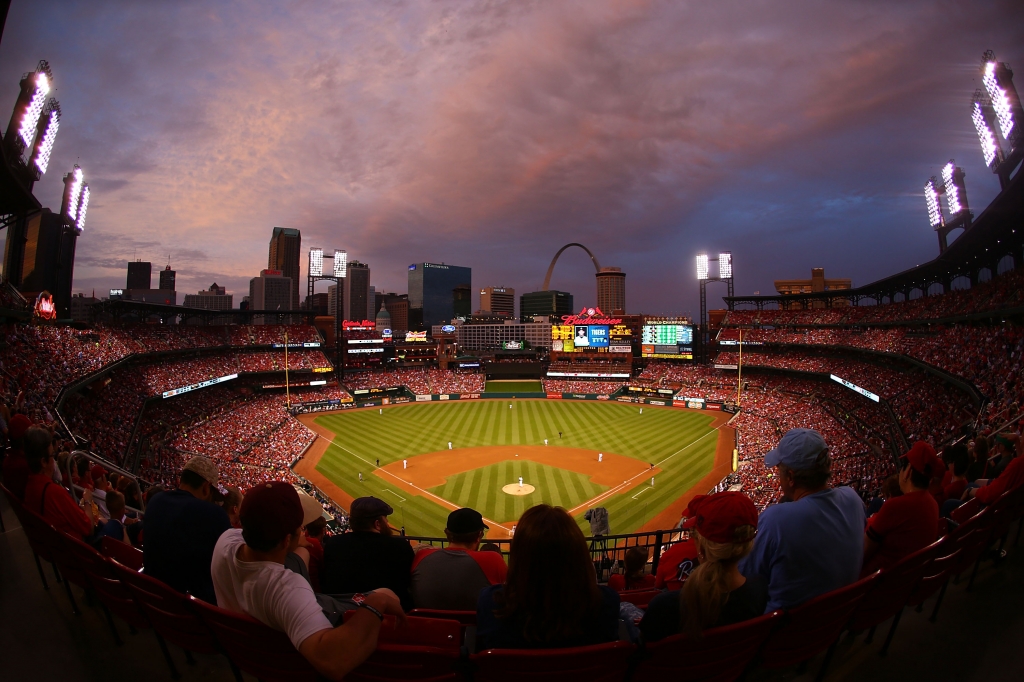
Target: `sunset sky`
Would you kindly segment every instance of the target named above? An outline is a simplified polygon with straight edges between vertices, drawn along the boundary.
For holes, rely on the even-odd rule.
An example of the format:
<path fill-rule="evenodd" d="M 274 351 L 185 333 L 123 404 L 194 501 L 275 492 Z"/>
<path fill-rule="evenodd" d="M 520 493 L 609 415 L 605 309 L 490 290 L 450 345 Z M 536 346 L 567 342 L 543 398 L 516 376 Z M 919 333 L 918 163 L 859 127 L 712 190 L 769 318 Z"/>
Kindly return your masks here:
<path fill-rule="evenodd" d="M 737 293 L 773 293 L 772 279 L 807 277 L 814 266 L 860 285 L 926 261 L 939 251 L 925 211 L 922 185 L 952 157 L 965 169 L 968 198 L 976 216 L 998 192 L 998 181 L 984 166 L 968 107 L 985 49 L 1017 68 L 1017 88 L 1024 91 L 1024 2 L 731 2 L 476 2 L 233 2 L 14 0 L 0 46 L 0 113 L 7 122 L 21 75 L 48 59 L 63 116 L 49 171 L 34 192 L 44 206 L 59 209 L 62 175 L 79 162 L 92 188 L 87 226 L 78 244 L 74 292 L 124 287 L 127 261 L 136 258 L 177 269 L 179 299 L 217 281 L 240 299 L 266 261 L 272 227 L 300 228 L 304 247 L 347 248 L 351 258 L 369 263 L 377 290 L 406 292 L 407 264 L 429 260 L 473 267 L 473 286 L 506 285 L 520 293 L 540 289 L 550 258 L 566 242 L 585 243 L 603 263 L 626 271 L 628 313 L 697 314 L 694 256 L 701 250 L 734 252 Z M 551 287 L 573 292 L 578 307 L 596 302 L 593 268 L 584 252 L 570 249 L 560 259 Z M 710 290 L 710 307 L 718 307 L 725 287 Z"/>

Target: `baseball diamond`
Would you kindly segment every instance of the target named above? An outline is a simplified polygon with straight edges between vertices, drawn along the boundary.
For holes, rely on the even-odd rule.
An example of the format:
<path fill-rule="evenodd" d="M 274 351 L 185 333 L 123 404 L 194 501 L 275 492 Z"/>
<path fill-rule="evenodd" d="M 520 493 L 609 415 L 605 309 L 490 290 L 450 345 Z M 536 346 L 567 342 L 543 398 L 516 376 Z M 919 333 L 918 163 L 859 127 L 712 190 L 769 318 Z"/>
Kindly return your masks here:
<path fill-rule="evenodd" d="M 645 409 L 641 415 L 638 405 L 603 401 L 516 400 L 511 411 L 507 399 L 404 404 L 383 409 L 359 409 L 301 418 L 319 437 L 296 469 L 345 506 L 355 497 L 373 495 L 385 500 L 396 510 L 391 523 L 412 535 L 442 536 L 449 510 L 470 505 L 485 515 L 493 537 L 505 537 L 523 510 L 541 501 L 566 507 L 585 531 L 590 529 L 583 516 L 589 507 L 607 507 L 613 533 L 633 532 L 645 527 L 671 527 L 691 494 L 705 492 L 729 470 L 733 439 L 732 430 L 723 426 L 729 415 L 670 407 Z M 503 488 L 521 477 L 536 490 L 526 495 L 505 495 Z M 650 487 L 651 476 L 658 478 L 656 487 Z"/>

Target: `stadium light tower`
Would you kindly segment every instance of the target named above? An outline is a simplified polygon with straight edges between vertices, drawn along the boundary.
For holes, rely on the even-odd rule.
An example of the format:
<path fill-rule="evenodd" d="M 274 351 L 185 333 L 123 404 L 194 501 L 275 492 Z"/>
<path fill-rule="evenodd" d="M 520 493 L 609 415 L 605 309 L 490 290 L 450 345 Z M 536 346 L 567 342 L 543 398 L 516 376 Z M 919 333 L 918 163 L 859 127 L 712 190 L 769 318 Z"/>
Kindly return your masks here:
<path fill-rule="evenodd" d="M 963 169 L 956 166 L 955 160 L 951 160 L 942 167 L 940 184 L 933 175 L 926 184 L 924 190 L 930 226 L 937 232 L 941 254 L 948 247 L 948 236 L 953 230 L 962 228 L 966 231 L 971 227 L 973 217 L 969 210 Z M 943 216 L 939 196 L 944 194 L 948 220 Z"/>
<path fill-rule="evenodd" d="M 699 324 L 700 356 L 701 362 L 707 363 L 707 348 L 710 342 L 710 332 L 708 326 L 707 299 L 706 288 L 707 282 L 724 282 L 727 286 L 727 295 L 731 298 L 734 294 L 733 265 L 731 252 L 723 252 L 712 258 L 703 253 L 696 256 L 697 274 L 700 290 L 700 317 Z M 718 265 L 718 271 L 717 276 L 711 276 L 710 261 L 715 261 Z"/>
<path fill-rule="evenodd" d="M 312 307 L 315 283 L 322 280 L 334 281 L 336 288 L 335 331 L 335 368 L 339 381 L 343 381 L 345 359 L 344 344 L 343 305 L 343 281 L 347 276 L 347 252 L 343 250 L 335 250 L 333 256 L 325 255 L 324 249 L 312 246 L 309 250 L 309 258 L 307 274 L 307 305 Z M 332 260 L 332 274 L 324 275 L 323 262 L 326 257 Z"/>
<path fill-rule="evenodd" d="M 9 123 L 4 140 L 8 162 L 19 179 L 30 192 L 33 183 L 39 180 L 46 171 L 61 118 L 61 109 L 56 99 L 49 97 L 53 84 L 53 76 L 48 63 L 43 59 L 34 71 L 24 75 L 20 84 L 21 90 Z"/>
<path fill-rule="evenodd" d="M 972 118 L 978 132 L 987 165 L 999 176 L 1001 185 L 1005 189 L 1012 172 L 1024 157 L 1024 109 L 1012 81 L 1013 73 L 1007 64 L 997 61 L 993 51 L 989 50 L 983 54 L 981 65 L 981 78 L 987 97 L 981 98 L 977 92 L 972 101 Z M 996 154 L 992 155 L 992 146 L 979 128 L 981 122 L 992 136 Z M 1003 158 L 999 158 L 1001 150 Z"/>

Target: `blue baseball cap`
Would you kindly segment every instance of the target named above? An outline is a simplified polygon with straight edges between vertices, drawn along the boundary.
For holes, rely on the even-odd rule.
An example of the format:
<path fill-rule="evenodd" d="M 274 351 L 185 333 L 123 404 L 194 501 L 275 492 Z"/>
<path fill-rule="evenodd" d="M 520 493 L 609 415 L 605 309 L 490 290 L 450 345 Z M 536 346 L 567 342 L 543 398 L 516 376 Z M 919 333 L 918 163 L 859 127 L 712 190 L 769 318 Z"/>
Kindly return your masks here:
<path fill-rule="evenodd" d="M 827 445 L 822 435 L 814 429 L 796 428 L 787 432 L 781 439 L 776 447 L 765 455 L 765 466 L 775 467 L 782 463 L 791 469 L 797 470 L 808 469 L 813 465 L 821 453 L 827 449 Z"/>

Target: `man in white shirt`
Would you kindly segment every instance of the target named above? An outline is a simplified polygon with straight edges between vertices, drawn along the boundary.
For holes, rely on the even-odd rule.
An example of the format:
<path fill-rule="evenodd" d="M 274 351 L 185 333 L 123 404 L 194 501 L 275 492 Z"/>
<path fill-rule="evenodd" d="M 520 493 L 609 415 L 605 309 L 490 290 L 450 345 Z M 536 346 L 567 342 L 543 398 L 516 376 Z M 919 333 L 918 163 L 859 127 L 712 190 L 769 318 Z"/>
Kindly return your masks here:
<path fill-rule="evenodd" d="M 218 605 L 228 610 L 248 614 L 272 628 L 284 632 L 296 648 L 319 673 L 332 680 L 340 680 L 372 654 L 376 646 L 380 625 L 385 614 L 395 615 L 403 623 L 405 616 L 398 599 L 390 590 L 380 589 L 365 595 L 349 622 L 334 629 L 323 612 L 309 583 L 299 575 L 285 568 L 285 557 L 299 546 L 302 536 L 303 511 L 299 496 L 292 485 L 278 480 L 259 485 L 246 492 L 239 514 L 242 528 L 225 531 L 216 543 L 211 566 L 211 572 Z"/>

